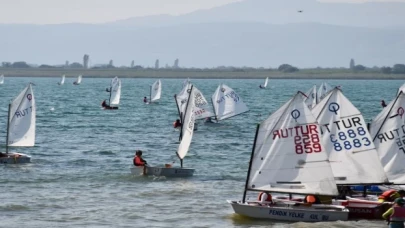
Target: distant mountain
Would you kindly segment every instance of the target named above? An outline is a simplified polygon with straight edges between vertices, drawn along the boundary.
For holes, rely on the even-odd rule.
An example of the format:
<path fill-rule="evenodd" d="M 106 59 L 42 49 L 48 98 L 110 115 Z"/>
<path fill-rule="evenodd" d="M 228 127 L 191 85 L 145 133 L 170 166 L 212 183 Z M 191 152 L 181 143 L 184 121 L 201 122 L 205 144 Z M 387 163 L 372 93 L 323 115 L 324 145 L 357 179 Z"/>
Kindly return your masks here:
<path fill-rule="evenodd" d="M 238 22 L 258 22 L 274 24 L 299 23 L 306 23 L 310 22 L 348 26 L 375 27 L 394 27 L 405 26 L 405 2 L 379 2 L 357 3 L 324 3 L 313 0 L 245 0 L 245 1 L 229 4 L 211 9 L 201 10 L 187 14 L 178 16 L 163 15 L 143 17 L 137 17 L 110 23 L 114 25 L 129 26 L 157 27 L 178 25 L 190 23 Z M 301 13 L 297 12 L 300 10 L 304 11 Z"/>
<path fill-rule="evenodd" d="M 161 65 L 172 64 L 176 58 L 180 58 L 180 66 L 194 67 L 209 67 L 221 65 L 234 66 L 254 66 L 277 67 L 281 64 L 287 63 L 300 67 L 328 67 L 341 66 L 348 67 L 350 58 L 354 58 L 357 64 L 372 66 L 392 65 L 396 63 L 405 63 L 404 55 L 405 51 L 405 28 L 389 29 L 367 28 L 328 25 L 313 23 L 307 23 L 279 25 L 249 22 L 239 22 L 227 23 L 214 23 L 190 24 L 157 28 L 139 28 L 131 26 L 67 24 L 63 25 L 0 25 L 1 43 L 1 61 L 25 61 L 38 64 L 63 64 L 65 60 L 81 62 L 83 54 L 89 54 L 92 64 L 106 63 L 112 58 L 116 65 L 129 65 L 132 60 L 137 64 L 153 66 L 155 60 L 160 59 Z"/>

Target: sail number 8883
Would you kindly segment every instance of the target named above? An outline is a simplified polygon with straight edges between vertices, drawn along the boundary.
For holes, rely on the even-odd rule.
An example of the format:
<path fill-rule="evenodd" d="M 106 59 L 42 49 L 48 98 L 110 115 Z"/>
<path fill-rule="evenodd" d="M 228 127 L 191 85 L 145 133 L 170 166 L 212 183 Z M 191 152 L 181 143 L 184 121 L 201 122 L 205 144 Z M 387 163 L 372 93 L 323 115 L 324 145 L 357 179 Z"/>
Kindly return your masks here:
<path fill-rule="evenodd" d="M 356 130 L 350 129 L 346 132 L 348 133 L 343 132 L 339 132 L 335 135 L 336 134 L 330 134 L 330 140 L 332 143 L 335 150 L 336 151 L 341 151 L 344 149 L 349 150 L 353 148 L 359 148 L 363 146 L 367 146 L 371 145 L 371 141 L 365 136 L 366 132 L 364 128 L 359 126 Z M 359 138 L 356 137 L 359 136 L 364 136 Z"/>

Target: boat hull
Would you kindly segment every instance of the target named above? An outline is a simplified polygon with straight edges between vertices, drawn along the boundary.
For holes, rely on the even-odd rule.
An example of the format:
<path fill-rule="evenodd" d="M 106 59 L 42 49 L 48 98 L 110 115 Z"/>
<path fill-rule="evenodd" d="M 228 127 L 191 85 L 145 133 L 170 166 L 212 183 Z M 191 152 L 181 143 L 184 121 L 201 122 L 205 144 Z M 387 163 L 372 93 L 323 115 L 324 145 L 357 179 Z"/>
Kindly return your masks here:
<path fill-rule="evenodd" d="M 257 203 L 243 203 L 239 201 L 228 201 L 236 213 L 245 216 L 253 218 L 274 220 L 278 221 L 301 222 L 311 222 L 334 221 L 344 221 L 348 220 L 349 210 L 343 207 L 339 207 L 330 205 L 295 206 L 294 204 L 281 202 L 277 202 L 271 205 L 260 205 Z"/>
<path fill-rule="evenodd" d="M 31 159 L 31 157 L 25 154 L 19 153 L 10 153 L 6 154 L 2 153 L 2 155 L 0 158 L 0 164 L 17 164 L 30 163 Z"/>
<path fill-rule="evenodd" d="M 382 214 L 388 210 L 392 205 L 393 204 L 387 203 L 381 203 L 377 201 L 364 200 L 352 198 L 347 199 L 349 200 L 337 200 L 333 202 L 336 205 L 340 205 L 344 206 L 349 209 L 349 220 L 367 219 L 382 220 Z"/>
<path fill-rule="evenodd" d="M 195 170 L 194 169 L 182 168 L 177 168 L 173 167 L 169 168 L 163 167 L 152 167 L 148 166 L 146 167 L 133 167 L 130 169 L 132 174 L 137 175 L 159 176 L 172 177 L 189 177 L 193 176 Z"/>

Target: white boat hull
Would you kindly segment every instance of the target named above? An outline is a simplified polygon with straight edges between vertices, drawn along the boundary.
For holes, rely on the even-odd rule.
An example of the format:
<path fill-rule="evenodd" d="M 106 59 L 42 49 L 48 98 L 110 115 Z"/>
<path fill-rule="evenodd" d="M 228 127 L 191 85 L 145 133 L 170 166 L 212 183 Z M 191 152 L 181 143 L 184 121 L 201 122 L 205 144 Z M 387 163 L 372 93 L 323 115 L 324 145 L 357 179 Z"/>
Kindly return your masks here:
<path fill-rule="evenodd" d="M 12 153 L 4 154 L 3 152 L 3 155 L 8 155 L 6 156 L 1 156 L 0 159 L 0 164 L 19 164 L 28 163 L 31 161 L 31 157 L 25 154 L 19 153 Z"/>
<path fill-rule="evenodd" d="M 155 176 L 176 177 L 189 177 L 193 176 L 195 170 L 194 169 L 182 168 L 178 168 L 172 167 L 173 168 L 158 167 L 152 167 L 146 166 L 148 167 L 134 167 L 130 168 L 132 174 L 137 175 L 148 175 Z"/>
<path fill-rule="evenodd" d="M 230 203 L 236 213 L 245 216 L 253 218 L 274 220 L 278 221 L 301 222 L 310 222 L 333 221 L 344 221 L 348 220 L 349 210 L 342 206 L 326 205 L 321 205 L 303 206 L 305 205 L 296 206 L 292 202 L 288 203 L 284 202 L 277 202 L 271 205 L 260 205 L 257 203 L 243 203 L 240 201 L 227 201 Z"/>

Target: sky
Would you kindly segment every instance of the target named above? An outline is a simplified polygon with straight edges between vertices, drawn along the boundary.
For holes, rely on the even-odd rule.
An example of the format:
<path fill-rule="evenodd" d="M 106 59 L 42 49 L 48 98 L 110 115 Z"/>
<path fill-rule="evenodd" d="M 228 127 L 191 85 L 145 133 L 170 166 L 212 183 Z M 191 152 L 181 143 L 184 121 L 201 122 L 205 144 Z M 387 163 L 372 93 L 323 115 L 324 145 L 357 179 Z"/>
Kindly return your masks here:
<path fill-rule="evenodd" d="M 243 1 L 241 0 L 0 0 L 0 23 L 5 24 L 15 23 L 30 24 L 49 24 L 72 23 L 102 23 L 134 17 L 163 14 L 179 15 L 202 9 L 207 9 L 234 2 Z M 318 0 L 322 2 L 345 2 L 354 3 L 369 2 L 370 0 Z M 387 1 L 391 1 L 405 2 L 405 0 L 372 0 L 382 2 Z"/>

